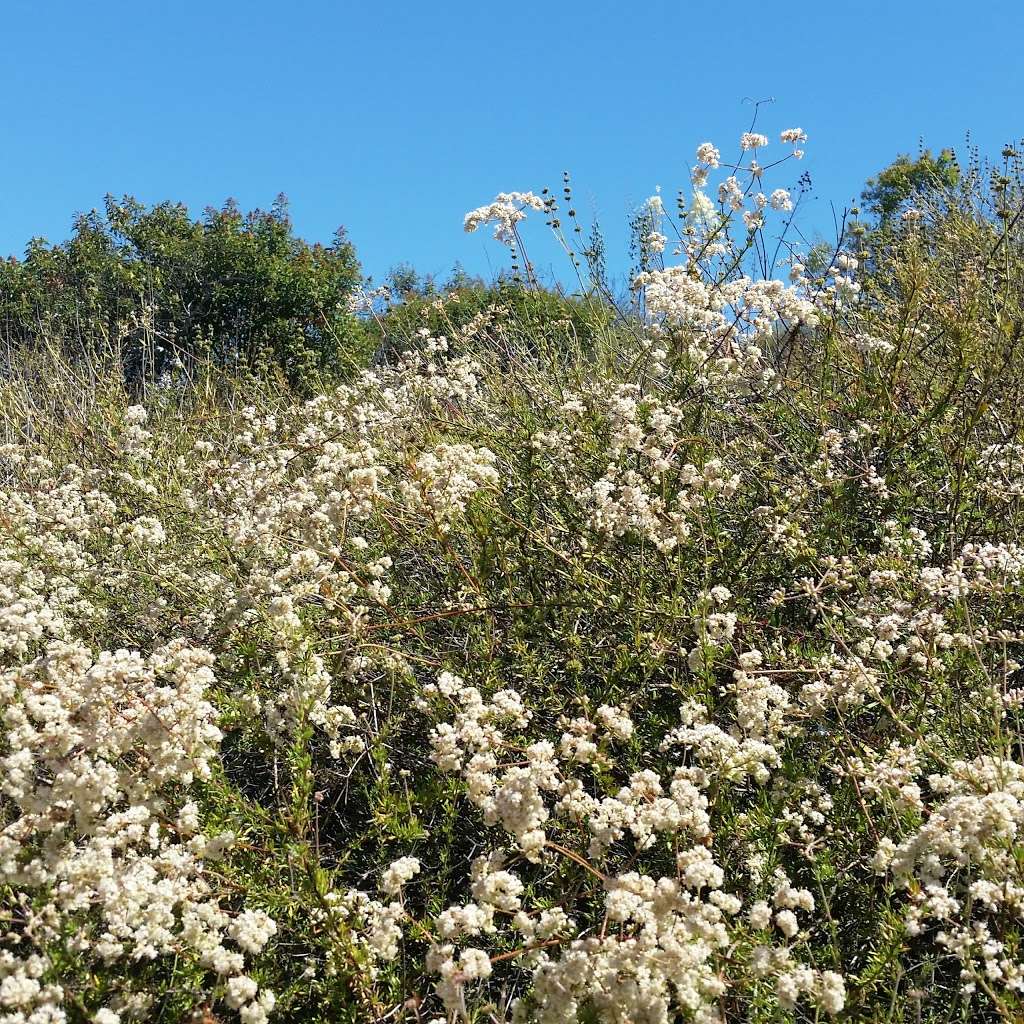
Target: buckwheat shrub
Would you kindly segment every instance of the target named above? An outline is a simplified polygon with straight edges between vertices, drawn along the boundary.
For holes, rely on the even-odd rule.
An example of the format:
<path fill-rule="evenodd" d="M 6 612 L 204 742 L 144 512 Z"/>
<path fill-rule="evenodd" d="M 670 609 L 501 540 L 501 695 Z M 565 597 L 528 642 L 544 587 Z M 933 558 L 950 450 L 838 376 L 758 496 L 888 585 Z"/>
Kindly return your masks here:
<path fill-rule="evenodd" d="M 1019 370 L 1007 289 L 1017 249 L 1007 245 L 1001 278 L 987 272 L 999 236 L 963 212 L 958 230 L 927 207 L 866 258 L 854 236 L 827 253 L 802 254 L 785 232 L 802 186 L 774 179 L 803 154 L 800 128 L 772 135 L 750 128 L 737 151 L 703 142 L 677 217 L 648 202 L 634 305 L 587 343 L 553 324 L 539 345 L 535 324 L 492 309 L 443 336 L 424 327 L 396 357 L 304 400 L 255 377 L 242 381 L 199 368 L 128 397 L 116 372 L 81 393 L 79 367 L 10 371 L 0 404 L 0 1024 L 182 1020 L 611 1023 L 1018 1020 L 1022 1012 L 1021 673 L 1024 549 L 1021 544 Z M 542 212 L 558 234 L 558 202 L 519 191 L 467 215 L 468 229 L 490 223 L 518 251 L 526 212 Z"/>

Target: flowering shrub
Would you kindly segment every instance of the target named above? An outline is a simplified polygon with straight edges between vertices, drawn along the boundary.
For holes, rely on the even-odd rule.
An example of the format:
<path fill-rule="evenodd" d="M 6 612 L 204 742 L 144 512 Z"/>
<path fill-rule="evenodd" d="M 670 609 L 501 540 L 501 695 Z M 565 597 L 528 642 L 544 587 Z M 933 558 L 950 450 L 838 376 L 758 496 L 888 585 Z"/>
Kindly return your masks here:
<path fill-rule="evenodd" d="M 512 320 L 499 348 L 474 336 L 422 337 L 398 361 L 304 402 L 276 393 L 165 387 L 134 403 L 107 380 L 75 399 L 70 371 L 7 382 L 0 458 L 0 1022 L 194 1020 L 603 1022 L 1019 1019 L 1024 1007 L 1024 771 L 1019 674 L 1024 577 L 1020 500 L 1024 490 L 1013 334 L 1004 328 L 1010 272 L 993 283 L 982 273 L 991 239 L 948 260 L 914 219 L 891 257 L 906 273 L 864 301 L 858 256 L 841 250 L 814 267 L 787 248 L 788 281 L 753 273 L 771 217 L 792 212 L 788 190 L 761 191 L 767 136 L 748 132 L 731 167 L 710 142 L 701 146 L 671 265 L 663 222 L 637 286 L 643 309 L 586 356 L 538 351 Z M 512 192 L 467 217 L 514 243 L 526 213 L 556 215 L 550 200 Z M 717 205 L 703 190 L 712 170 L 725 175 Z"/>

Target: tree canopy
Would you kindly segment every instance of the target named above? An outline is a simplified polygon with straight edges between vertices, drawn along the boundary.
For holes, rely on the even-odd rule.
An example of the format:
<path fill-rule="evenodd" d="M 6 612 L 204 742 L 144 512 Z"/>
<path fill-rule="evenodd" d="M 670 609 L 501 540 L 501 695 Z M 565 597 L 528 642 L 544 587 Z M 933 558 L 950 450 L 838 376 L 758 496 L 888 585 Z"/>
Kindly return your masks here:
<path fill-rule="evenodd" d="M 244 213 L 232 199 L 194 219 L 182 203 L 166 202 L 148 207 L 132 197 L 106 197 L 104 209 L 77 216 L 71 238 L 53 246 L 40 238 L 32 239 L 23 258 L 0 262 L 0 326 L 9 341 L 28 341 L 44 333 L 64 339 L 73 338 L 84 348 L 113 344 L 121 351 L 129 376 L 208 356 L 218 364 L 235 365 L 270 361 L 293 382 L 348 357 L 361 328 L 350 310 L 349 298 L 360 281 L 360 268 L 353 247 L 340 228 L 330 245 L 310 244 L 295 236 L 283 195 L 268 210 Z"/>

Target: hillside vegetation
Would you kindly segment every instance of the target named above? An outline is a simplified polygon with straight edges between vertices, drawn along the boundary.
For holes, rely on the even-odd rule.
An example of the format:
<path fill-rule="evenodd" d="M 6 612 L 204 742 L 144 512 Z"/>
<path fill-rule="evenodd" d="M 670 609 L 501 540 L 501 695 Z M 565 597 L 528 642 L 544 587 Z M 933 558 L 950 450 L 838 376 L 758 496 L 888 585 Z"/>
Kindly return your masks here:
<path fill-rule="evenodd" d="M 467 228 L 491 224 L 515 254 L 514 276 L 492 292 L 473 282 L 357 318 L 348 249 L 309 255 L 285 245 L 282 222 L 249 225 L 277 240 L 281 306 L 245 299 L 262 358 L 234 358 L 244 332 L 211 297 L 192 336 L 181 307 L 136 292 L 130 340 L 118 310 L 103 331 L 73 329 L 75 302 L 9 338 L 0 389 L 0 1024 L 234 1021 L 596 1024 L 1018 1021 L 1024 1018 L 1024 658 L 1024 417 L 1022 171 L 1012 149 L 998 168 L 911 160 L 871 185 L 865 211 L 833 249 L 799 253 L 788 229 L 800 197 L 767 183 L 789 170 L 803 132 L 744 135 L 733 166 L 705 142 L 679 211 L 652 199 L 635 220 L 639 271 L 631 305 L 609 294 L 594 246 L 576 253 L 582 290 L 567 298 L 537 286 L 521 241 L 529 220 L 545 220 L 573 251 L 565 200 L 512 192 L 467 215 Z M 338 314 L 333 336 L 297 319 L 311 264 Z M 327 373 L 343 322 L 363 368 Z M 233 212 L 218 252 L 254 251 Z M 207 340 L 145 361 L 167 335 Z"/>

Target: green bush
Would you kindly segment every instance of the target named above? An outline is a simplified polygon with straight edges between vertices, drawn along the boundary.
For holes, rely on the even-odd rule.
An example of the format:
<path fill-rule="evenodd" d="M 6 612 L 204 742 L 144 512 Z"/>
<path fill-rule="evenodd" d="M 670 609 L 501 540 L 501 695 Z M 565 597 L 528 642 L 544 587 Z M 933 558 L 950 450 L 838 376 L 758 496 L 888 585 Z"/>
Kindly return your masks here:
<path fill-rule="evenodd" d="M 361 279 L 354 249 L 340 230 L 331 246 L 311 245 L 295 237 L 282 196 L 269 212 L 242 213 L 232 201 L 194 221 L 183 204 L 163 203 L 148 209 L 129 196 L 120 201 L 108 196 L 103 215 L 95 212 L 77 218 L 71 239 L 55 246 L 36 238 L 23 257 L 0 264 L 0 330 L 13 345 L 37 345 L 41 334 L 57 339 L 73 355 L 119 350 L 129 380 L 157 377 L 171 367 L 208 359 L 221 366 L 274 367 L 294 384 L 311 385 L 316 375 L 363 364 L 363 330 L 350 311 L 350 300 Z"/>
<path fill-rule="evenodd" d="M 538 350 L 570 347 L 584 354 L 595 351 L 600 336 L 610 330 L 621 316 L 611 302 L 596 292 L 572 296 L 557 289 L 500 278 L 492 284 L 459 273 L 441 287 L 432 281 L 421 281 L 407 270 L 393 271 L 388 289 L 392 299 L 380 315 L 367 321 L 368 332 L 376 341 L 376 361 L 390 359 L 419 345 L 423 337 L 446 337 L 453 346 L 458 346 L 460 338 L 470 337 L 475 346 L 488 337 L 494 345 L 510 343 L 513 333 L 517 341 Z"/>

